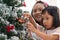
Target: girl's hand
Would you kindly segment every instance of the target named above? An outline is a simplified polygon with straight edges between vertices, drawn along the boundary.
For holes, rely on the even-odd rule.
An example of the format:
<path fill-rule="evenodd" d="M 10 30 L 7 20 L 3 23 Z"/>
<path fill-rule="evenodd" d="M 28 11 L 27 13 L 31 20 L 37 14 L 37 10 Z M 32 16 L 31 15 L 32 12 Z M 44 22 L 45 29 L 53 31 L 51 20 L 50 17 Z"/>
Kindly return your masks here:
<path fill-rule="evenodd" d="M 35 32 L 36 29 L 32 23 L 28 22 L 27 25 L 28 30 L 29 30 L 33 32 Z"/>

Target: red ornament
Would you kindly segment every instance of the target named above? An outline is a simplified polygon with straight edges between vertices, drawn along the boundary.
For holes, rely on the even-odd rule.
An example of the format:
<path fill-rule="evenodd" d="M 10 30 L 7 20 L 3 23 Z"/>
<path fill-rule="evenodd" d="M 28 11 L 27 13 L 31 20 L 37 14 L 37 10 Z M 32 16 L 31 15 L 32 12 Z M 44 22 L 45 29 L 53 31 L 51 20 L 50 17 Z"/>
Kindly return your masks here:
<path fill-rule="evenodd" d="M 7 32 L 10 32 L 10 26 L 8 26 L 10 25 L 6 26 Z"/>
<path fill-rule="evenodd" d="M 9 25 L 7 27 L 6 25 L 7 32 L 11 32 L 9 31 L 14 29 L 14 25 L 10 25 L 12 26 Z"/>
<path fill-rule="evenodd" d="M 11 25 L 10 29 L 13 30 L 14 29 L 14 25 Z"/>
<path fill-rule="evenodd" d="M 24 1 L 23 6 L 27 7 L 26 6 L 26 3 Z"/>

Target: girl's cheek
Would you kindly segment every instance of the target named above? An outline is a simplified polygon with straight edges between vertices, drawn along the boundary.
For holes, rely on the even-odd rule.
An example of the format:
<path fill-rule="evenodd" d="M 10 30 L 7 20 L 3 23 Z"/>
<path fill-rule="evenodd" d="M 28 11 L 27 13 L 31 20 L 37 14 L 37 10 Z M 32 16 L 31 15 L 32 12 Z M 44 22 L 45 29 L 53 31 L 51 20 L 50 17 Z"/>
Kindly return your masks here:
<path fill-rule="evenodd" d="M 44 19 L 43 21 L 43 25 L 45 25 L 46 21 Z"/>

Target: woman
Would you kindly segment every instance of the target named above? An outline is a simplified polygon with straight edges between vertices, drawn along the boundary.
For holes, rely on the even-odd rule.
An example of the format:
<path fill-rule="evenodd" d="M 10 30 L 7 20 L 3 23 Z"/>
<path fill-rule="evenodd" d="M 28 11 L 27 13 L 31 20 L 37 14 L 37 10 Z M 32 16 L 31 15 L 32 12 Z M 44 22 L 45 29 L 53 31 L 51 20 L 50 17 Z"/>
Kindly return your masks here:
<path fill-rule="evenodd" d="M 28 17 L 30 22 L 34 25 L 35 28 L 39 30 L 42 31 L 44 28 L 41 25 L 42 25 L 42 16 L 41 14 L 43 9 L 45 9 L 48 5 L 41 1 L 37 1 L 36 4 L 33 6 L 33 9 L 32 9 L 31 15 L 28 14 L 24 14 L 25 17 Z M 32 37 L 34 40 L 40 40 L 40 38 L 38 36 L 36 36 L 36 34 L 32 32 L 29 31 L 28 33 L 30 35 L 30 37 Z M 31 15 L 33 15 L 31 16 Z"/>

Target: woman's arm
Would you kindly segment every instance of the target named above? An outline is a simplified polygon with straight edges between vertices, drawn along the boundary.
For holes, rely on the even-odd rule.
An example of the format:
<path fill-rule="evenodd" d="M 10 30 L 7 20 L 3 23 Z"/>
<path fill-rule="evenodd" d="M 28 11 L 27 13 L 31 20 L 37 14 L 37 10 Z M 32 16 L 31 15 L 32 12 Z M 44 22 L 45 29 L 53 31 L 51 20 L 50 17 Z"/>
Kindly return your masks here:
<path fill-rule="evenodd" d="M 29 17 L 30 22 L 34 25 L 35 28 L 37 28 L 37 24 L 32 16 Z"/>
<path fill-rule="evenodd" d="M 37 25 L 33 17 L 28 13 L 24 13 L 23 16 L 30 19 L 28 20 L 33 24 L 36 29 L 37 27 Z"/>

